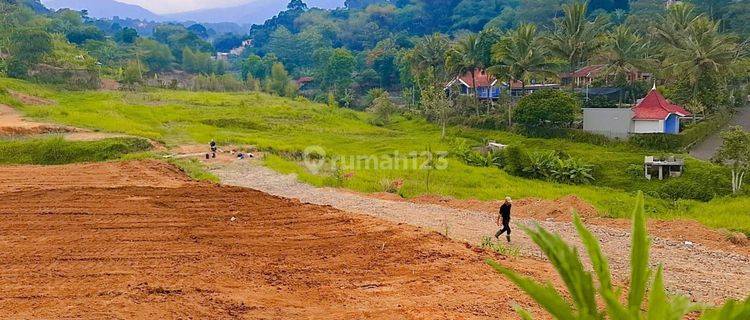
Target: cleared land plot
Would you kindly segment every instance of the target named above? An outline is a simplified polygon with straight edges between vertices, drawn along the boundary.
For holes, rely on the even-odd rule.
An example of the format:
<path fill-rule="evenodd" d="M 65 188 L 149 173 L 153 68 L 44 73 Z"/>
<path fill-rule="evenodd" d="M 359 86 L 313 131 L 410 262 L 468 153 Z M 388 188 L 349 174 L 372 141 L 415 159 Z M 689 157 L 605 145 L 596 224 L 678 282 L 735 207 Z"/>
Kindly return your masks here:
<path fill-rule="evenodd" d="M 154 160 L 50 167 L 24 166 L 0 167 L 0 281 L 0 318 L 161 318 L 165 317 L 222 318 L 444 318 L 516 318 L 511 308 L 515 302 L 539 311 L 512 285 L 481 262 L 488 255 L 474 252 L 461 244 L 419 229 L 272 196 L 254 190 L 192 182 L 174 168 Z M 504 264 L 538 279 L 554 279 L 549 266 L 536 260 L 521 258 L 504 260 Z"/>

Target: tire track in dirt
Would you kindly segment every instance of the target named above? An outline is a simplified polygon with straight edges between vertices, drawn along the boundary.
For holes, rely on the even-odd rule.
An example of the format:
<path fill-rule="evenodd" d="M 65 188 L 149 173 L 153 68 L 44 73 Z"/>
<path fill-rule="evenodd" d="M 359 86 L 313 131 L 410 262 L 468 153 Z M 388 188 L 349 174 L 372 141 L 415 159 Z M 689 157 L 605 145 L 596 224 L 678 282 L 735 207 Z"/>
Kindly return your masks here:
<path fill-rule="evenodd" d="M 404 223 L 442 232 L 447 229 L 450 237 L 462 241 L 478 244 L 483 236 L 493 235 L 495 231 L 494 216 L 480 212 L 454 209 L 436 205 L 383 200 L 329 188 L 317 188 L 298 182 L 294 176 L 284 175 L 250 162 L 237 162 L 232 164 L 216 165 L 211 170 L 226 184 L 248 187 L 275 195 L 299 200 L 306 203 L 329 205 L 341 210 L 369 215 L 397 223 Z M 670 292 L 688 295 L 695 301 L 718 303 L 729 298 L 745 298 L 750 291 L 750 257 L 744 254 L 713 249 L 698 243 L 690 245 L 666 238 L 652 237 L 652 265 L 663 264 L 665 269 L 665 281 Z M 598 226 L 589 227 L 600 239 L 603 250 L 609 258 L 615 277 L 621 281 L 627 281 L 629 266 L 630 235 L 626 229 Z M 551 231 L 559 233 L 568 241 L 581 247 L 574 227 L 570 222 L 540 221 L 529 219 L 515 219 L 515 223 L 531 225 L 538 224 Z M 514 232 L 514 244 L 523 249 L 524 254 L 538 258 L 542 257 L 541 253 L 525 234 L 518 230 Z"/>

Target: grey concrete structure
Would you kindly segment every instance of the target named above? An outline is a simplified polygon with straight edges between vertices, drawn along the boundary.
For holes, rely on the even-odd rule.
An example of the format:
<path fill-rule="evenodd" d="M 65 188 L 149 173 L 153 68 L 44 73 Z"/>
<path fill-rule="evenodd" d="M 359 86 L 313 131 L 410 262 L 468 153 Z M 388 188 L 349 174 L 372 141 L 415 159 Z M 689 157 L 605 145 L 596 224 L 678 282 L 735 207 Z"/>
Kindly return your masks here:
<path fill-rule="evenodd" d="M 632 129 L 634 113 L 630 108 L 583 108 L 584 121 L 583 126 L 584 131 L 595 133 L 607 136 L 611 138 L 627 138 Z"/>

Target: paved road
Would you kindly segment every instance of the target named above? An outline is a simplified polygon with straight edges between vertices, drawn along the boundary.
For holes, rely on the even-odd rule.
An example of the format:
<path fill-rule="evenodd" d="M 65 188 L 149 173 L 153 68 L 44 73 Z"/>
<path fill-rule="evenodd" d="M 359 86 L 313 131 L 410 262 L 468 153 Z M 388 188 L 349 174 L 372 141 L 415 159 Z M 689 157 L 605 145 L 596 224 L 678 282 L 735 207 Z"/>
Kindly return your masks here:
<path fill-rule="evenodd" d="M 251 162 L 238 162 L 230 164 L 216 166 L 210 169 L 226 184 L 252 188 L 277 196 L 298 199 L 303 202 L 331 206 L 345 211 L 369 215 L 396 223 L 404 223 L 448 234 L 452 239 L 479 244 L 483 236 L 492 235 L 496 230 L 493 220 L 494 216 L 486 213 L 455 209 L 433 205 L 391 201 L 371 198 L 331 188 L 318 188 L 299 182 L 294 175 L 284 175 Z M 689 245 L 672 239 L 652 237 L 652 264 L 663 264 L 666 272 L 665 279 L 668 290 L 673 293 L 684 294 L 697 301 L 717 304 L 727 298 L 744 298 L 750 290 L 750 256 L 711 249 L 698 243 Z M 607 254 L 616 279 L 625 282 L 629 271 L 630 234 L 627 230 L 591 225 L 590 230 L 599 237 L 603 251 Z M 565 240 L 581 246 L 574 227 L 570 222 L 540 221 L 518 219 L 514 221 L 526 224 L 539 224 L 548 230 L 561 234 Z M 514 246 L 520 249 L 522 254 L 542 258 L 542 253 L 521 230 L 514 232 Z"/>
<path fill-rule="evenodd" d="M 704 160 L 710 160 L 718 150 L 722 143 L 719 131 L 701 143 L 695 146 L 690 152 L 693 157 Z M 730 122 L 730 126 L 741 126 L 745 128 L 745 130 L 750 131 L 750 107 L 746 107 L 740 109 L 733 119 Z"/>

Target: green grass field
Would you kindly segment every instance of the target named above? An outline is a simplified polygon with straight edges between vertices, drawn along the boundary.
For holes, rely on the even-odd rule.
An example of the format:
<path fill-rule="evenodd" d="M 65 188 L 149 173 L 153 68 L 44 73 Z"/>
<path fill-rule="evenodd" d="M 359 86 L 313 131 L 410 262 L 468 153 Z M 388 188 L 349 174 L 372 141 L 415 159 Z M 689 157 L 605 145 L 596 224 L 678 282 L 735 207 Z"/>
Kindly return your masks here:
<path fill-rule="evenodd" d="M 509 195 L 517 198 L 532 197 L 551 199 L 573 194 L 595 205 L 603 215 L 614 217 L 628 217 L 636 190 L 658 190 L 665 182 L 650 182 L 626 172 L 631 165 L 639 165 L 649 152 L 625 145 L 605 147 L 554 139 L 532 139 L 505 132 L 450 127 L 447 140 L 440 140 L 440 128 L 421 119 L 410 120 L 399 118 L 388 126 L 379 127 L 369 124 L 370 114 L 330 107 L 301 100 L 291 100 L 258 93 L 217 93 L 155 90 L 144 92 L 64 92 L 15 80 L 0 79 L 0 87 L 55 100 L 57 104 L 50 106 L 24 106 L 7 95 L 0 94 L 0 103 L 12 104 L 31 117 L 64 124 L 104 131 L 145 137 L 173 146 L 190 143 L 206 143 L 213 138 L 221 144 L 249 144 L 274 153 L 266 159 L 266 165 L 281 172 L 298 174 L 302 180 L 317 185 L 338 186 L 364 192 L 382 191 L 382 181 L 403 180 L 402 196 L 409 197 L 430 193 L 460 198 L 497 199 Z M 398 159 L 405 160 L 410 152 L 449 151 L 458 140 L 477 145 L 484 139 L 522 146 L 528 150 L 561 150 L 573 156 L 582 158 L 597 167 L 597 180 L 593 185 L 573 186 L 514 177 L 497 168 L 472 167 L 455 158 L 449 157 L 447 170 L 431 170 L 428 189 L 428 172 L 415 167 L 384 170 L 363 167 L 328 170 L 314 175 L 298 162 L 282 155 L 297 154 L 311 145 L 321 146 L 328 155 L 351 156 L 374 156 L 384 159 L 399 153 Z M 685 200 L 673 201 L 650 197 L 646 203 L 651 217 L 662 219 L 682 218 L 695 219 L 709 226 L 741 231 L 750 234 L 750 197 L 718 198 L 707 203 Z M 690 158 L 688 172 L 682 179 L 694 180 L 713 179 L 717 176 L 703 177 L 705 172 L 722 173 L 724 168 Z M 417 163 L 425 159 L 416 156 Z"/>

